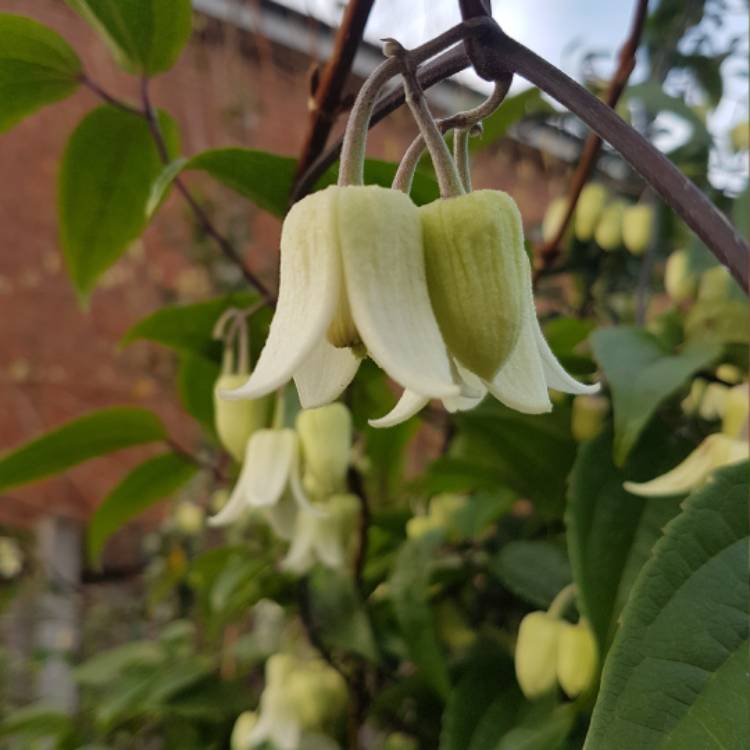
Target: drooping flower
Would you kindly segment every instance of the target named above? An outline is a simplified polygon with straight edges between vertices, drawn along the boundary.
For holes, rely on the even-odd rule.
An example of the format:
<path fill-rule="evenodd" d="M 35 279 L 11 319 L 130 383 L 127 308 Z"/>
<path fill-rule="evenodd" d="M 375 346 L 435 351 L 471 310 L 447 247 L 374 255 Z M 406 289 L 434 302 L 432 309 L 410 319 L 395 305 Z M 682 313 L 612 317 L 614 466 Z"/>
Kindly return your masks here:
<path fill-rule="evenodd" d="M 322 730 L 339 717 L 346 705 L 346 687 L 341 676 L 321 660 L 302 661 L 289 654 L 277 653 L 267 660 L 265 669 L 266 683 L 261 697 L 259 718 L 247 734 L 245 740 L 249 748 L 256 747 L 269 741 L 279 750 L 310 750 L 314 747 L 337 748 L 336 743 L 322 734 Z"/>
<path fill-rule="evenodd" d="M 558 617 L 542 611 L 535 611 L 525 616 L 521 622 L 519 629 L 515 652 L 515 670 L 518 683 L 524 695 L 532 700 L 545 694 L 554 688 L 557 678 L 557 661 L 562 622 Z"/>
<path fill-rule="evenodd" d="M 562 621 L 559 637 L 557 653 L 557 678 L 560 685 L 569 697 L 574 698 L 588 689 L 593 683 L 596 678 L 598 667 L 598 649 L 595 637 L 587 621 L 582 617 L 576 625 Z"/>
<path fill-rule="evenodd" d="M 297 433 L 299 437 L 304 461 L 303 486 L 312 497 L 319 499 L 344 492 L 348 467 L 351 459 L 352 427 L 351 415 L 345 404 L 334 403 L 315 409 L 302 410 L 298 415 L 296 421 Z"/>
<path fill-rule="evenodd" d="M 447 353 L 432 311 L 426 283 L 419 211 L 408 196 L 401 192 L 372 186 L 332 186 L 306 197 L 294 205 L 285 219 L 282 232 L 279 299 L 266 344 L 250 377 L 244 385 L 223 395 L 229 398 L 260 398 L 294 378 L 303 408 L 319 407 L 335 399 L 354 378 L 361 356 L 367 353 L 390 377 L 404 387 L 437 399 L 459 394 L 459 388 L 453 383 Z"/>
<path fill-rule="evenodd" d="M 360 503 L 356 496 L 348 494 L 341 494 L 330 497 L 327 501 L 316 506 L 321 512 L 314 513 L 302 508 L 297 515 L 289 550 L 281 564 L 283 568 L 298 574 L 307 573 L 317 562 L 331 569 L 344 569 L 349 561 L 352 536 L 360 509 Z"/>
<path fill-rule="evenodd" d="M 290 429 L 263 429 L 253 434 L 247 444 L 241 472 L 229 498 L 221 510 L 208 521 L 213 526 L 223 526 L 238 520 L 247 510 L 253 508 L 261 511 L 277 534 L 286 540 L 291 537 L 298 509 L 304 508 L 314 515 L 318 512 L 314 509 L 304 491 L 300 474 L 299 442 L 296 433 Z"/>
<path fill-rule="evenodd" d="M 563 368 L 546 342 L 536 315 L 531 279 L 531 268 L 524 249 L 521 217 L 513 198 L 499 191 L 482 190 L 438 202 L 453 205 L 449 212 L 444 205 L 439 212 L 430 205 L 421 208 L 425 228 L 425 253 L 430 295 L 449 350 L 455 382 L 461 386 L 461 395 L 441 398 L 448 412 L 475 407 L 488 392 L 507 406 L 523 413 L 538 414 L 552 410 L 547 388 L 574 394 L 590 394 L 599 391 L 599 385 L 585 385 L 572 378 Z M 430 400 L 429 394 L 407 388 L 390 414 L 369 423 L 376 427 L 389 427 L 406 420 L 422 409 Z M 468 271 L 460 288 L 456 287 L 456 274 L 449 271 L 464 262 Z M 461 351 L 468 344 L 478 346 L 481 341 L 485 351 Z M 501 269 L 509 276 L 501 280 L 491 277 Z M 490 256 L 511 257 L 512 261 L 495 262 Z M 443 304 L 445 300 L 453 300 L 454 307 Z M 446 215 L 454 220 L 447 224 Z M 499 309 L 507 305 L 505 314 Z"/>
<path fill-rule="evenodd" d="M 644 497 L 663 496 L 687 493 L 702 486 L 716 469 L 750 458 L 750 447 L 748 443 L 748 389 L 747 384 L 735 386 L 727 390 L 722 399 L 723 420 L 721 432 L 709 435 L 683 461 L 670 471 L 656 478 L 646 482 L 624 482 L 624 488 L 630 493 Z"/>

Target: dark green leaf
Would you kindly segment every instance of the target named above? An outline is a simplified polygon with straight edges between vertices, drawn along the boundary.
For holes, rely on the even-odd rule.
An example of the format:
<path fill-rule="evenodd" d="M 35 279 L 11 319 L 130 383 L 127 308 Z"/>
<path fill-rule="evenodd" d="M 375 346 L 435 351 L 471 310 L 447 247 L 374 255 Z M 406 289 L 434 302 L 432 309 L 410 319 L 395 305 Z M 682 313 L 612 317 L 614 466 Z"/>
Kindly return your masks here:
<path fill-rule="evenodd" d="M 615 429 L 614 457 L 617 464 L 622 465 L 638 437 L 661 403 L 676 392 L 695 372 L 709 365 L 720 354 L 720 348 L 715 344 L 704 342 L 689 344 L 678 354 L 669 353 L 654 335 L 642 329 L 631 327 L 615 327 L 597 330 L 591 338 L 595 355 L 605 374 L 612 391 Z"/>
<path fill-rule="evenodd" d="M 82 120 L 70 138 L 63 157 L 59 181 L 58 203 L 61 241 L 69 273 L 78 294 L 84 299 L 91 292 L 101 274 L 122 255 L 130 243 L 140 235 L 146 224 L 145 210 L 151 184 L 161 169 L 161 161 L 145 119 L 110 106 L 103 106 L 92 111 Z M 159 119 L 170 151 L 177 147 L 176 126 L 168 116 L 162 114 Z"/>
<path fill-rule="evenodd" d="M 90 560 L 94 563 L 98 561 L 105 544 L 109 537 L 130 520 L 151 506 L 174 492 L 191 479 L 197 470 L 197 466 L 180 455 L 170 452 L 152 458 L 142 463 L 129 473 L 125 477 L 106 497 L 95 511 L 87 531 L 87 549 Z"/>
<path fill-rule="evenodd" d="M 245 309 L 257 302 L 258 298 L 253 292 L 231 294 L 195 304 L 166 307 L 160 309 L 135 324 L 124 336 L 121 343 L 127 345 L 138 340 L 146 340 L 161 344 L 181 353 L 198 355 L 214 362 L 220 361 L 222 348 L 220 342 L 212 338 L 212 331 L 219 317 L 230 307 Z M 253 325 L 260 314 L 253 316 Z"/>
<path fill-rule="evenodd" d="M 359 655 L 372 662 L 377 662 L 377 651 L 370 623 L 350 575 L 317 567 L 310 578 L 309 585 L 310 606 L 312 617 L 325 643 L 332 647 L 339 648 Z"/>
<path fill-rule="evenodd" d="M 215 430 L 214 409 L 214 385 L 220 373 L 220 366 L 214 362 L 199 356 L 185 353 L 180 359 L 177 384 L 181 402 L 186 411 L 200 423 L 209 434 L 214 434 Z"/>
<path fill-rule="evenodd" d="M 75 9 L 102 35 L 110 47 L 119 65 L 130 73 L 151 75 L 165 71 L 172 67 L 188 40 L 192 30 L 192 12 L 190 0 L 67 0 L 69 5 Z"/>
<path fill-rule="evenodd" d="M 718 472 L 706 486 L 686 499 L 683 512 L 670 523 L 633 587 L 620 629 L 605 666 L 601 689 L 586 744 L 586 750 L 674 750 L 706 748 L 744 749 L 750 732 L 747 707 L 748 638 L 748 526 L 747 522 L 748 470 L 747 462 Z"/>
<path fill-rule="evenodd" d="M 289 207 L 289 198 L 294 182 L 297 161 L 293 158 L 258 150 L 235 148 L 227 148 L 203 152 L 189 159 L 181 159 L 167 166 L 153 183 L 147 209 L 149 215 L 156 211 L 174 180 L 181 172 L 194 170 L 208 173 L 217 180 L 251 201 L 260 208 L 280 217 L 284 216 Z M 389 188 L 398 167 L 395 163 L 371 159 L 366 161 L 364 174 L 365 184 L 378 184 Z M 415 178 L 412 193 L 413 200 L 419 205 L 436 199 L 439 194 L 436 183 L 428 176 L 418 174 Z M 325 172 L 315 188 L 319 189 L 336 183 L 337 165 Z"/>
<path fill-rule="evenodd" d="M 165 439 L 166 433 L 161 423 L 153 413 L 139 408 L 117 407 L 90 413 L 72 421 L 8 453 L 0 459 L 0 489 L 5 489 L 41 479 L 60 472 L 95 457 L 100 456 L 131 446 Z"/>
<path fill-rule="evenodd" d="M 656 422 L 646 431 L 628 460 L 625 469 L 616 468 L 612 459 L 612 434 L 603 434 L 582 446 L 571 476 L 566 519 L 569 555 L 579 593 L 579 607 L 588 618 L 604 651 L 614 632 L 619 614 L 627 599 L 632 583 L 664 526 L 679 510 L 679 498 L 661 498 L 647 499 L 627 493 L 622 486 L 624 481 L 644 481 L 673 468 L 689 452 L 689 445 L 678 439 L 664 426 Z"/>
<path fill-rule="evenodd" d="M 73 729 L 73 723 L 70 717 L 47 706 L 35 704 L 7 713 L 0 721 L 0 737 L 12 737 L 24 742 L 23 747 L 34 747 L 43 740 L 56 740 L 55 746 L 59 745 L 67 735 L 71 734 Z M 10 745 L 14 747 L 22 747 L 21 745 Z"/>
<path fill-rule="evenodd" d="M 31 19 L 22 16 L 0 13 L 0 116 L 0 132 L 7 130 L 23 118 L 48 104 L 66 98 L 78 88 L 82 62 L 64 39 L 51 29 Z"/>
<path fill-rule="evenodd" d="M 513 541 L 504 546 L 490 564 L 490 570 L 507 588 L 525 601 L 539 608 L 546 609 L 554 598 L 571 580 L 570 565 L 563 549 L 550 541 Z"/>
<path fill-rule="evenodd" d="M 438 642 L 433 615 L 429 603 L 429 587 L 432 565 L 437 539 L 428 536 L 405 542 L 400 549 L 390 581 L 390 588 L 395 614 L 412 659 L 422 672 L 425 679 L 436 693 L 444 698 L 449 694 L 449 679 L 444 655 Z"/>

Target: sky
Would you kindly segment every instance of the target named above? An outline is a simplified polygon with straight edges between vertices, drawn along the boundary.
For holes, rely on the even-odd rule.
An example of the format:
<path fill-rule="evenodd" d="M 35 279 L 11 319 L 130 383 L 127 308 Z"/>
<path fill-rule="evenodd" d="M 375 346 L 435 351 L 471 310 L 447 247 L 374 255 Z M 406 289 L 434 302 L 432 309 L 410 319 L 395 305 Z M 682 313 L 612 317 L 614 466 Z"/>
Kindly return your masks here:
<path fill-rule="evenodd" d="M 596 63 L 598 73 L 608 79 L 616 67 L 616 54 L 630 29 L 633 1 L 624 0 L 493 0 L 493 15 L 507 33 L 580 81 L 584 54 L 594 51 L 606 53 Z M 456 0 L 376 0 L 365 33 L 366 40 L 375 43 L 382 37 L 393 36 L 408 47 L 416 46 L 461 20 Z M 717 152 L 724 159 L 730 158 L 726 133 L 734 124 L 748 120 L 748 81 L 737 72 L 742 68 L 747 69 L 747 56 L 743 61 L 729 60 L 723 67 L 725 95 L 720 105 L 708 118 L 709 127 L 720 143 Z M 279 0 L 284 4 L 334 25 L 338 23 L 344 3 L 340 0 Z M 732 164 L 739 174 L 728 175 L 725 170 L 715 164 L 710 177 L 716 186 L 736 191 L 741 188 L 747 178 L 747 159 L 738 162 Z M 728 0 L 732 10 L 725 17 L 726 34 L 743 34 L 747 40 L 748 21 L 746 0 Z M 670 148 L 689 134 L 689 129 L 675 117 L 666 115 L 657 122 L 666 129 L 657 146 Z M 489 86 L 470 71 L 459 76 L 467 84 L 482 90 Z M 516 76 L 513 91 L 517 92 L 530 84 Z M 638 82 L 639 70 L 637 66 L 630 82 Z"/>

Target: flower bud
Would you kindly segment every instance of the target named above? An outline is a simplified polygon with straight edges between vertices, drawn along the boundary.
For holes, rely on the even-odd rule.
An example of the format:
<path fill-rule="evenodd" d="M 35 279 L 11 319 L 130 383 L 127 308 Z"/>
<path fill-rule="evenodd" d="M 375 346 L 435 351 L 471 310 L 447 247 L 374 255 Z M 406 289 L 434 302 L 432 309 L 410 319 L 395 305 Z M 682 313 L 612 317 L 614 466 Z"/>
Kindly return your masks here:
<path fill-rule="evenodd" d="M 530 699 L 538 698 L 553 689 L 556 683 L 558 643 L 561 631 L 561 621 L 548 613 L 539 611 L 526 615 L 520 624 L 515 653 L 515 670 L 519 686 L 526 697 Z"/>
<path fill-rule="evenodd" d="M 591 240 L 605 206 L 609 193 L 603 185 L 596 183 L 589 183 L 582 190 L 577 204 L 575 216 L 575 234 L 578 239 L 584 241 Z"/>
<path fill-rule="evenodd" d="M 501 191 L 482 190 L 452 198 L 438 200 L 420 208 L 428 287 L 434 313 L 448 349 L 464 367 L 483 378 L 491 380 L 512 352 L 519 338 L 524 314 L 524 291 L 528 282 L 521 216 L 513 199 Z"/>
<path fill-rule="evenodd" d="M 344 490 L 351 455 L 352 427 L 351 416 L 348 408 L 339 402 L 315 409 L 303 410 L 297 415 L 296 428 L 300 439 L 305 467 L 305 487 L 311 495 L 321 498 Z"/>
<path fill-rule="evenodd" d="M 706 271 L 701 275 L 698 293 L 698 301 L 722 301 L 726 299 L 731 289 L 732 280 L 730 273 L 726 267 L 720 265 Z"/>
<path fill-rule="evenodd" d="M 258 714 L 253 711 L 245 711 L 238 716 L 235 722 L 231 735 L 230 746 L 231 750 L 251 750 L 255 745 L 251 734 L 253 730 L 258 722 Z"/>
<path fill-rule="evenodd" d="M 722 423 L 722 433 L 732 438 L 738 438 L 747 437 L 749 402 L 750 393 L 747 384 L 740 384 L 729 389 L 725 396 L 723 420 Z"/>
<path fill-rule="evenodd" d="M 217 379 L 214 389 L 215 425 L 217 434 L 222 445 L 239 464 L 243 462 L 248 440 L 254 432 L 265 427 L 269 417 L 272 401 L 270 397 L 253 400 L 229 401 L 219 396 L 221 392 L 236 389 L 247 381 L 247 374 L 232 374 L 224 373 Z"/>
<path fill-rule="evenodd" d="M 397 732 L 388 735 L 380 747 L 380 750 L 418 750 L 418 744 L 415 739 L 402 733 Z"/>
<path fill-rule="evenodd" d="M 10 537 L 0 537 L 0 579 L 10 579 L 15 577 L 21 572 L 23 565 L 23 554 L 20 546 L 16 540 Z"/>
<path fill-rule="evenodd" d="M 202 508 L 195 503 L 185 501 L 178 504 L 174 513 L 174 522 L 177 529 L 182 533 L 189 536 L 194 536 L 200 533 L 204 526 L 204 520 L 205 514 Z"/>
<path fill-rule="evenodd" d="M 611 251 L 617 249 L 622 243 L 622 229 L 625 206 L 622 201 L 616 200 L 606 206 L 596 227 L 594 238 L 598 246 L 607 251 Z"/>
<path fill-rule="evenodd" d="M 542 224 L 542 238 L 545 243 L 549 242 L 556 236 L 558 229 L 562 222 L 566 214 L 568 205 L 568 198 L 565 196 L 559 196 L 551 201 L 546 211 Z"/>
<path fill-rule="evenodd" d="M 719 383 L 712 382 L 707 384 L 698 408 L 698 413 L 701 418 L 709 421 L 718 419 L 722 417 L 725 411 L 727 395 L 729 391 L 729 387 Z"/>
<path fill-rule="evenodd" d="M 445 529 L 444 521 L 430 515 L 419 515 L 413 517 L 406 522 L 406 534 L 408 539 L 417 539 L 425 536 L 433 532 L 443 532 Z"/>
<path fill-rule="evenodd" d="M 574 698 L 581 694 L 591 686 L 596 678 L 598 667 L 598 649 L 594 635 L 586 620 L 582 619 L 575 625 L 565 622 L 561 622 L 557 656 L 557 678 L 562 688 L 569 697 Z"/>
<path fill-rule="evenodd" d="M 623 242 L 626 248 L 634 255 L 642 255 L 650 244 L 653 232 L 654 222 L 654 207 L 648 204 L 642 203 L 628 207 L 624 212 L 623 219 Z"/>
<path fill-rule="evenodd" d="M 674 302 L 678 304 L 694 297 L 697 287 L 697 279 L 690 267 L 688 255 L 685 250 L 678 250 L 671 253 L 666 263 L 664 283 L 667 293 Z"/>
<path fill-rule="evenodd" d="M 743 372 L 737 367 L 729 363 L 720 364 L 716 369 L 716 376 L 725 383 L 732 385 L 740 383 L 743 379 Z"/>
<path fill-rule="evenodd" d="M 684 414 L 688 416 L 695 415 L 699 409 L 708 384 L 706 380 L 702 378 L 695 378 L 691 384 L 689 394 L 681 403 L 681 407 Z"/>
<path fill-rule="evenodd" d="M 301 661 L 287 678 L 284 685 L 288 698 L 294 706 L 297 717 L 302 728 L 308 730 L 322 729 L 344 711 L 347 701 L 347 688 L 340 674 L 319 659 L 308 661 Z"/>
<path fill-rule="evenodd" d="M 573 398 L 571 421 L 571 431 L 575 441 L 582 442 L 592 439 L 598 435 L 602 428 L 609 410 L 609 400 L 601 395 L 580 395 Z"/>

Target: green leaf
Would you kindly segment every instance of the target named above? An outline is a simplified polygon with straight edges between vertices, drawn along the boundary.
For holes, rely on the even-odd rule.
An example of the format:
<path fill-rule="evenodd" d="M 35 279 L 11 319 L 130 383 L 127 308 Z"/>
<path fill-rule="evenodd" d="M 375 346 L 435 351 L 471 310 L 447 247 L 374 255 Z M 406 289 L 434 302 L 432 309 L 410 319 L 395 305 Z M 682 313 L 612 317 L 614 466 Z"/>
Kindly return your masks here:
<path fill-rule="evenodd" d="M 505 545 L 490 563 L 490 571 L 511 591 L 525 601 L 537 607 L 546 609 L 554 598 L 571 580 L 570 566 L 564 550 L 554 543 L 547 541 L 514 541 Z"/>
<path fill-rule="evenodd" d="M 71 136 L 63 156 L 58 189 L 58 203 L 61 242 L 69 273 L 79 297 L 86 298 L 103 272 L 123 254 L 130 243 L 140 235 L 146 224 L 145 209 L 151 183 L 161 169 L 161 161 L 145 119 L 111 106 L 103 106 L 92 111 L 83 119 Z M 170 151 L 177 147 L 176 124 L 166 115 L 160 114 L 160 124 Z"/>
<path fill-rule="evenodd" d="M 377 649 L 369 620 L 350 575 L 318 567 L 311 575 L 309 583 L 310 605 L 312 617 L 325 643 L 332 647 L 344 649 L 349 652 L 359 655 L 372 662 L 377 662 Z"/>
<path fill-rule="evenodd" d="M 80 59 L 64 39 L 51 29 L 31 19 L 22 16 L 0 13 L 0 126 L 0 132 L 6 131 L 22 119 L 48 104 L 64 99 L 77 89 L 82 69 Z"/>
<path fill-rule="evenodd" d="M 479 648 L 464 673 L 450 694 L 442 720 L 439 750 L 477 750 L 481 747 L 494 748 L 494 741 L 491 745 L 480 737 L 480 728 L 486 717 L 492 717 L 492 729 L 495 741 L 512 725 L 521 695 L 516 688 L 503 691 L 503 678 L 512 675 L 513 668 L 508 658 L 494 650 Z M 493 705 L 502 698 L 504 722 Z"/>
<path fill-rule="evenodd" d="M 673 354 L 664 349 L 658 338 L 645 330 L 633 327 L 615 327 L 597 330 L 591 337 L 594 353 L 606 376 L 612 391 L 615 429 L 614 455 L 616 464 L 621 466 L 638 437 L 661 403 L 676 392 L 695 372 L 709 365 L 721 353 L 718 345 L 707 342 L 690 343 L 678 354 Z"/>
<path fill-rule="evenodd" d="M 623 487 L 624 481 L 643 481 L 657 476 L 674 467 L 689 452 L 690 446 L 674 435 L 673 431 L 656 422 L 645 432 L 623 469 L 616 467 L 612 460 L 612 434 L 603 434 L 582 446 L 571 475 L 566 520 L 569 555 L 579 594 L 579 607 L 591 623 L 603 653 L 612 638 L 618 619 L 634 580 L 665 525 L 679 510 L 679 497 L 647 499 L 627 493 Z"/>
<path fill-rule="evenodd" d="M 163 345 L 183 354 L 196 355 L 215 362 L 220 361 L 222 348 L 221 343 L 212 337 L 212 331 L 219 317 L 230 307 L 245 309 L 259 301 L 257 295 L 249 292 L 231 294 L 195 304 L 166 307 L 160 309 L 135 324 L 124 336 L 121 341 L 121 345 L 127 345 L 139 340 L 147 340 Z M 252 317 L 253 341 L 258 344 L 263 340 L 262 331 L 258 330 L 256 335 L 255 325 L 267 321 L 268 315 L 260 311 Z"/>
<path fill-rule="evenodd" d="M 113 489 L 102 502 L 96 510 L 87 529 L 87 551 L 91 563 L 98 563 L 102 551 L 107 540 L 126 523 L 151 506 L 174 492 L 189 481 L 197 471 L 198 467 L 187 459 L 173 452 L 168 452 L 147 460 L 128 473 Z"/>
<path fill-rule="evenodd" d="M 103 37 L 111 49 L 118 64 L 130 73 L 151 75 L 165 71 L 173 66 L 191 35 L 192 27 L 192 13 L 190 0 L 67 0 L 69 5 L 79 12 Z"/>
<path fill-rule="evenodd" d="M 60 746 L 66 737 L 73 733 L 74 726 L 71 717 L 42 704 L 34 704 L 6 714 L 0 721 L 0 737 L 13 737 L 24 742 L 24 747 L 36 747 L 38 742 L 45 740 L 57 740 L 55 746 Z M 22 745 L 11 745 L 16 748 Z"/>
<path fill-rule="evenodd" d="M 495 750 L 560 750 L 568 736 L 572 731 L 576 716 L 575 708 L 571 703 L 556 708 L 549 715 L 538 721 L 530 722 L 528 726 L 519 726 L 505 734 Z"/>
<path fill-rule="evenodd" d="M 187 413 L 194 417 L 212 436 L 215 432 L 214 403 L 214 386 L 221 370 L 218 364 L 196 355 L 186 354 L 180 358 L 177 380 L 177 384 L 180 400 Z"/>
<path fill-rule="evenodd" d="M 412 658 L 428 683 L 439 696 L 446 698 L 449 691 L 449 680 L 445 659 L 437 639 L 434 620 L 429 603 L 429 586 L 433 557 L 438 540 L 430 535 L 422 538 L 406 541 L 400 549 L 390 581 L 391 596 L 396 617 Z"/>
<path fill-rule="evenodd" d="M 184 171 L 199 171 L 207 173 L 220 182 L 251 201 L 260 208 L 282 218 L 289 208 L 289 197 L 293 187 L 296 171 L 296 160 L 292 157 L 284 156 L 264 151 L 238 148 L 226 148 L 207 151 L 188 159 L 180 159 L 168 165 L 153 183 L 146 211 L 150 216 L 156 211 L 176 177 Z M 397 168 L 395 163 L 371 159 L 366 161 L 364 174 L 365 184 L 377 184 L 390 187 Z M 439 195 L 436 183 L 428 176 L 418 174 L 415 178 L 411 196 L 418 205 L 435 200 Z M 325 173 L 315 187 L 319 189 L 336 183 L 338 166 L 333 166 Z"/>
<path fill-rule="evenodd" d="M 486 399 L 482 405 L 472 411 L 455 415 L 457 434 L 447 460 L 443 459 L 430 469 L 428 477 L 446 469 L 467 482 L 464 486 L 443 487 L 455 490 L 491 489 L 505 485 L 535 502 L 542 511 L 555 514 L 562 509 L 567 476 L 573 463 L 576 448 L 569 431 L 569 409 L 563 406 L 557 407 L 553 413 L 545 415 L 525 415 L 505 407 L 493 399 Z"/>
<path fill-rule="evenodd" d="M 748 468 L 747 462 L 718 472 L 703 489 L 695 492 L 685 502 L 683 512 L 670 523 L 633 587 L 620 630 L 605 665 L 601 690 L 586 743 L 586 750 L 675 750 L 706 748 L 745 748 L 750 731 L 747 707 L 748 638 L 748 526 L 747 522 Z"/>
<path fill-rule="evenodd" d="M 0 458 L 0 489 L 3 490 L 41 479 L 66 470 L 89 459 L 101 456 L 131 446 L 166 439 L 166 433 L 162 424 L 152 412 L 138 408 L 117 407 L 93 412 L 71 421 L 12 451 Z"/>
<path fill-rule="evenodd" d="M 88 687 L 106 687 L 118 679 L 123 670 L 136 666 L 153 665 L 162 663 L 164 656 L 161 647 L 153 641 L 139 640 L 100 652 L 85 661 L 75 669 L 75 677 L 77 682 Z"/>
<path fill-rule="evenodd" d="M 685 333 L 688 340 L 696 342 L 732 344 L 730 343 L 746 344 L 750 333 L 750 325 L 748 321 L 748 302 L 735 299 L 720 299 L 718 300 L 698 300 L 690 309 L 685 317 Z"/>

